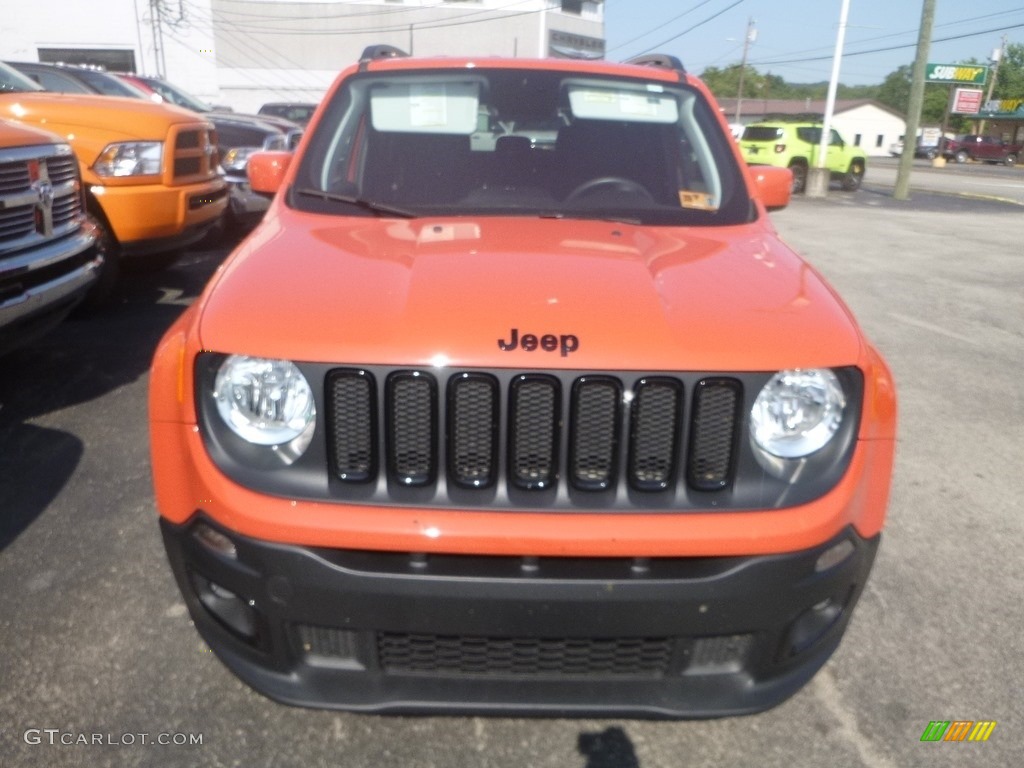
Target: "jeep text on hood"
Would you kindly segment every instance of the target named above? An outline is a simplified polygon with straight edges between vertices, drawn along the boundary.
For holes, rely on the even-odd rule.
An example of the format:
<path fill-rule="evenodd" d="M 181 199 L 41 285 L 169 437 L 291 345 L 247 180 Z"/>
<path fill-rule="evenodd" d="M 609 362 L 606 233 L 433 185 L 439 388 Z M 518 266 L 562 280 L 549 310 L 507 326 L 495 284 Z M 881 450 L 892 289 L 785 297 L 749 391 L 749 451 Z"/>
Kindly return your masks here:
<path fill-rule="evenodd" d="M 762 167 L 753 181 L 708 91 L 672 57 L 653 56 L 626 65 L 568 60 L 412 59 L 377 46 L 339 77 L 297 153 L 253 154 L 249 168 L 254 189 L 278 192 L 265 218 L 168 332 L 154 357 L 149 402 L 154 478 L 166 550 L 196 627 L 220 658 L 248 684 L 282 702 L 363 711 L 563 714 L 692 717 L 754 712 L 778 704 L 805 684 L 837 648 L 867 578 L 883 526 L 893 458 L 896 400 L 889 370 L 825 280 L 778 239 L 764 208 L 788 201 L 788 171 Z"/>

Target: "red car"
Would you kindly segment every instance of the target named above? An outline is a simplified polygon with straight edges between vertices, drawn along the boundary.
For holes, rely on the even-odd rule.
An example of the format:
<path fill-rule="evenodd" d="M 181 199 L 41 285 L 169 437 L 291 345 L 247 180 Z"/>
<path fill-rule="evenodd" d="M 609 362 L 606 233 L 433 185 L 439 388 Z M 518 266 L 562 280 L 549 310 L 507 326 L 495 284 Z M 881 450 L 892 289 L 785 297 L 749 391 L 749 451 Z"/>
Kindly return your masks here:
<path fill-rule="evenodd" d="M 970 134 L 946 140 L 943 146 L 943 155 L 954 160 L 958 163 L 964 163 L 970 160 L 981 161 L 991 163 L 1001 163 L 1008 166 L 1015 165 L 1021 152 L 1021 146 L 1007 143 L 996 137 L 992 136 Z"/>
<path fill-rule="evenodd" d="M 338 77 L 298 151 L 254 154 L 248 170 L 254 189 L 276 194 L 266 216 L 165 336 L 152 363 L 150 400 L 152 462 L 160 524 L 172 568 L 199 633 L 228 667 L 257 690 L 286 703 L 364 711 L 699 717 L 752 712 L 778 704 L 805 684 L 836 649 L 868 578 L 886 513 L 894 449 L 896 396 L 888 367 L 824 279 L 779 239 L 766 210 L 789 202 L 789 170 L 746 167 L 710 92 L 673 57 L 652 56 L 626 63 L 454 57 L 416 59 L 376 46 Z"/>

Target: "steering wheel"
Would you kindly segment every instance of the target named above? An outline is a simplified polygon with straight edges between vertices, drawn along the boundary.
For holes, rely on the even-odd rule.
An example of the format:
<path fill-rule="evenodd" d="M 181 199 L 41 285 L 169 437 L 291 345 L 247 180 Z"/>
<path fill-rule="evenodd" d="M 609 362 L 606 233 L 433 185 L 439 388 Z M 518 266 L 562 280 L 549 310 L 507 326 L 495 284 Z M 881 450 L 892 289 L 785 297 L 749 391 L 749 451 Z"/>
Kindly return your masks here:
<path fill-rule="evenodd" d="M 643 185 L 633 180 L 622 177 L 606 176 L 589 180 L 576 187 L 564 200 L 568 203 L 574 202 L 579 198 L 584 197 L 603 187 L 615 187 L 614 191 L 641 196 L 646 202 L 654 203 L 653 197 Z"/>

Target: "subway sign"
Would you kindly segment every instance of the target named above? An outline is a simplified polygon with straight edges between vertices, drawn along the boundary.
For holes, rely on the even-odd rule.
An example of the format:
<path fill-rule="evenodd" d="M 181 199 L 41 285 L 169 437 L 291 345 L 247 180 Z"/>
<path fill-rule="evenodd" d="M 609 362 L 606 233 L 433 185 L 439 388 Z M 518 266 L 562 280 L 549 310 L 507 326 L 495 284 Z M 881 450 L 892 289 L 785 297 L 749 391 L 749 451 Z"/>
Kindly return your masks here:
<path fill-rule="evenodd" d="M 989 67 L 980 65 L 946 64 L 937 64 L 929 63 L 925 70 L 925 83 L 965 84 L 984 85 L 987 79 Z"/>

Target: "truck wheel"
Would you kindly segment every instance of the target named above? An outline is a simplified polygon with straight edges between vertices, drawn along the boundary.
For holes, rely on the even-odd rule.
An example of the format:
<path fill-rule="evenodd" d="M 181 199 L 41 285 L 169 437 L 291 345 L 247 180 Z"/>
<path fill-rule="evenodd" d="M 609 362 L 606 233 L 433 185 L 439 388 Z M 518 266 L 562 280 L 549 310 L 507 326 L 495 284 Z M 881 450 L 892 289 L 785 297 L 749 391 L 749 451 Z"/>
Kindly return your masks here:
<path fill-rule="evenodd" d="M 1017 155 L 1013 154 L 1010 154 L 1005 158 L 1004 163 L 1007 166 L 1014 166 L 1017 161 Z"/>
<path fill-rule="evenodd" d="M 854 191 L 860 188 L 865 171 L 864 164 L 857 162 L 853 162 L 850 166 L 848 170 L 843 176 L 841 182 L 841 188 L 846 191 Z"/>
<path fill-rule="evenodd" d="M 969 154 L 964 150 L 960 150 L 955 153 L 954 158 L 956 162 L 961 164 L 966 163 L 969 159 Z"/>
<path fill-rule="evenodd" d="M 89 212 L 88 219 L 95 225 L 97 232 L 96 248 L 104 256 L 104 262 L 99 272 L 98 278 L 76 309 L 86 312 L 94 311 L 102 308 L 111 303 L 114 292 L 120 280 L 121 268 L 119 246 L 102 217 Z"/>
<path fill-rule="evenodd" d="M 806 187 L 807 173 L 807 166 L 801 163 L 795 163 L 789 166 L 792 173 L 792 177 L 791 194 L 796 194 L 803 193 Z"/>
<path fill-rule="evenodd" d="M 937 149 L 928 149 L 925 154 L 926 159 L 930 161 L 934 160 L 938 155 Z"/>

